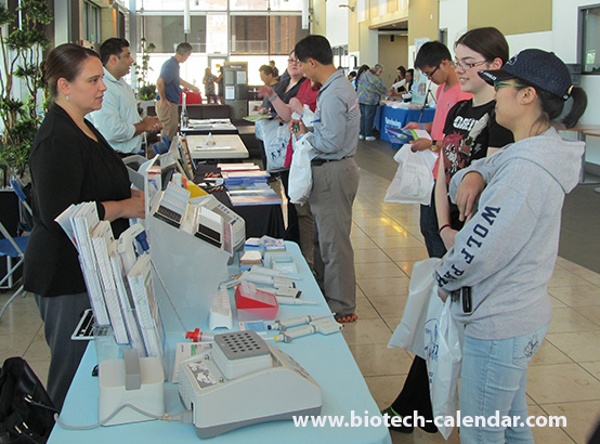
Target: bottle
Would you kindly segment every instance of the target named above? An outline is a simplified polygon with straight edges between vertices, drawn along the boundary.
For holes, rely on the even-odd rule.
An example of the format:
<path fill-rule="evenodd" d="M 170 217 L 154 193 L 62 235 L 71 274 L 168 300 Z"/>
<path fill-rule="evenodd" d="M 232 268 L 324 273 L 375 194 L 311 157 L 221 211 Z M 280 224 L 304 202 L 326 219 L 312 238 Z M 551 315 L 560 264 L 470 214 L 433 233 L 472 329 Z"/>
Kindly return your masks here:
<path fill-rule="evenodd" d="M 187 128 L 189 120 L 186 105 L 186 94 L 185 91 L 182 95 L 182 109 L 180 119 L 180 129 Z"/>

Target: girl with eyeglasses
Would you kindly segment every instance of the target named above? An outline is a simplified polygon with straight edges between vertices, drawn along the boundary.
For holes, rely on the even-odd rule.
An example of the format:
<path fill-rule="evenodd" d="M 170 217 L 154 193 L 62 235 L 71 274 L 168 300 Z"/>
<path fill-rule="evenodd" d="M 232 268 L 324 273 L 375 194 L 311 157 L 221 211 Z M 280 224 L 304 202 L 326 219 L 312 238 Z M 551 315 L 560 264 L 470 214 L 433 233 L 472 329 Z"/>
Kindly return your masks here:
<path fill-rule="evenodd" d="M 456 72 L 462 91 L 473 94 L 470 99 L 457 102 L 448 112 L 443 131 L 444 136 L 441 143 L 438 165 L 434 170 L 437 174 L 434 205 L 438 221 L 438 233 L 446 249 L 452 246 L 455 234 L 462 226 L 457 207 L 449 202 L 447 196 L 447 184 L 451 176 L 461 169 L 469 165 L 472 160 L 485 157 L 492 148 L 499 148 L 513 141 L 512 134 L 496 122 L 494 116 L 494 89 L 479 77 L 477 73 L 478 69 L 500 69 L 508 59 L 509 53 L 508 43 L 502 34 L 495 27 L 473 29 L 464 34 L 455 42 Z M 432 421 L 421 427 L 428 432 L 434 432 L 438 430 L 433 424 L 433 415 L 429 392 L 429 381 L 425 359 L 415 356 L 403 389 L 391 406 L 383 411 L 391 416 L 412 416 L 414 411 Z M 412 433 L 413 427 L 402 426 L 390 428 L 405 433 Z"/>
<path fill-rule="evenodd" d="M 554 126 L 573 128 L 586 109 L 587 99 L 582 89 L 573 87 L 569 70 L 555 54 L 536 49 L 527 49 L 514 56 L 500 69 L 485 69 L 478 74 L 496 89 L 496 120 L 514 134 L 515 143 L 506 146 L 495 155 L 478 161 L 452 178 L 450 190 L 457 203 L 462 219 L 470 219 L 455 237 L 454 244 L 435 271 L 441 298 L 445 298 L 451 291 L 466 287 L 471 288 L 471 313 L 465 313 L 461 304 L 451 304 L 453 318 L 465 326 L 460 393 L 461 415 L 488 417 L 501 413 L 501 417 L 520 417 L 519 421 L 483 427 L 461 427 L 460 435 L 462 443 L 533 442 L 532 432 L 523 419 L 527 417 L 526 381 L 528 365 L 542 343 L 551 318 L 552 304 L 547 289 L 557 258 L 562 207 L 565 195 L 577 185 L 584 147 L 583 142 L 568 142 L 561 139 Z M 559 122 L 565 103 L 569 98 L 573 101 L 570 110 Z"/>

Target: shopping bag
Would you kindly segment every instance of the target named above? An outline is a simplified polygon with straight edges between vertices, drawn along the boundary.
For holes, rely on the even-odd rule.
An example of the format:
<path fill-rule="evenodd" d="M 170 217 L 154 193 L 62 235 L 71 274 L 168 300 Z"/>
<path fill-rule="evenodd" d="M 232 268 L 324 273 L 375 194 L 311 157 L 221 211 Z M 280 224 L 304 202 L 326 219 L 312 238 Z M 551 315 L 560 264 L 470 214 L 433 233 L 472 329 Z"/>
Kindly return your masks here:
<path fill-rule="evenodd" d="M 431 197 L 434 181 L 432 171 L 433 166 L 435 162 L 435 158 L 429 150 L 424 151 L 412 152 L 409 145 L 404 145 L 394 157 L 399 164 L 397 171 L 390 185 L 387 190 L 384 200 L 385 202 L 406 203 L 417 203 L 425 205 L 430 205 Z"/>
<path fill-rule="evenodd" d="M 286 155 L 287 146 L 290 139 L 290 133 L 287 125 L 282 123 L 278 120 L 263 121 L 264 123 L 262 127 L 262 137 L 267 165 L 265 167 L 266 171 L 271 172 L 276 172 L 286 169 L 284 166 Z"/>
<path fill-rule="evenodd" d="M 452 318 L 451 309 L 452 300 L 449 296 L 439 312 L 439 304 L 430 305 L 428 312 L 428 321 L 425 327 L 426 344 L 425 348 L 433 416 L 438 417 L 455 417 L 458 405 L 458 381 L 460 373 L 462 356 L 462 347 L 464 335 L 462 326 Z M 447 425 L 438 425 L 438 429 L 446 440 L 454 428 Z"/>
<path fill-rule="evenodd" d="M 440 308 L 443 304 L 437 295 L 437 288 L 433 294 L 432 293 L 435 286 L 435 281 L 433 277 L 433 272 L 435 268 L 439 263 L 441 259 L 437 258 L 430 258 L 415 263 L 412 274 L 409 286 L 409 294 L 400 324 L 396 327 L 388 344 L 388 348 L 403 348 L 414 353 L 424 359 L 426 357 L 424 348 L 425 342 L 425 338 L 424 333 L 427 320 L 428 309 L 430 302 L 434 304 L 439 303 Z"/>
<path fill-rule="evenodd" d="M 298 141 L 294 141 L 294 150 L 290 169 L 288 185 L 288 193 L 290 200 L 293 204 L 302 204 L 308 201 L 312 188 L 312 179 L 311 160 L 314 155 L 314 150 L 311 144 L 304 138 Z"/>

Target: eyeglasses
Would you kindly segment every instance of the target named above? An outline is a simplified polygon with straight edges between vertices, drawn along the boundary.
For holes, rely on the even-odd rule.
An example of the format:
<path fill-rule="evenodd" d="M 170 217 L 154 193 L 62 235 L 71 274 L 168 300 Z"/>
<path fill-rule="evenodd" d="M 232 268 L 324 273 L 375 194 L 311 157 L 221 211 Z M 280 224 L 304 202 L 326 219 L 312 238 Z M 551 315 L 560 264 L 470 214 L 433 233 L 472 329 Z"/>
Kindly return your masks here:
<path fill-rule="evenodd" d="M 431 79 L 436 72 L 440 67 L 440 65 L 438 65 L 434 70 L 429 73 L 427 73 L 423 71 L 420 71 L 429 79 Z"/>
<path fill-rule="evenodd" d="M 496 80 L 498 81 L 494 81 L 494 90 L 497 92 L 500 88 L 507 87 L 513 87 L 520 88 L 518 87 L 523 87 L 525 86 L 517 82 L 507 81 L 502 81 Z"/>
<path fill-rule="evenodd" d="M 479 62 L 472 63 L 456 60 L 454 62 L 456 66 L 466 70 L 478 66 L 485 64 L 487 62 L 486 60 Z"/>
<path fill-rule="evenodd" d="M 299 60 L 297 59 L 289 59 L 287 60 L 288 64 L 298 64 L 299 62 Z"/>

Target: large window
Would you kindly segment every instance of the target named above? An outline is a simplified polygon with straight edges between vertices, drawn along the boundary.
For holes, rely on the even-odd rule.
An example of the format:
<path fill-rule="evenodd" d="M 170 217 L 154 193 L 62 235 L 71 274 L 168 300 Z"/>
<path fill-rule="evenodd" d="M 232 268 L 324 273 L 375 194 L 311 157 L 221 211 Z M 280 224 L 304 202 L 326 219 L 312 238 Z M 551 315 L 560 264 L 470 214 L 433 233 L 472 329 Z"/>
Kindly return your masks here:
<path fill-rule="evenodd" d="M 301 28 L 301 16 L 282 16 L 278 15 L 264 16 L 258 16 L 254 15 L 250 16 L 231 15 L 231 54 L 288 54 L 294 47 L 297 41 L 308 35 L 308 31 Z"/>
<path fill-rule="evenodd" d="M 88 41 L 94 43 L 101 43 L 100 26 L 100 8 L 90 2 L 84 1 L 83 6 L 83 38 Z"/>
<path fill-rule="evenodd" d="M 183 15 L 162 15 L 160 16 L 138 16 L 139 21 L 144 21 L 142 29 L 142 23 L 138 23 L 138 30 L 145 29 L 146 40 L 152 42 L 156 47 L 155 52 L 160 53 L 173 53 L 177 44 L 186 40 L 183 29 Z M 206 52 L 206 36 L 207 32 L 206 23 L 206 16 L 192 16 L 190 23 L 191 34 L 187 35 L 187 41 L 193 45 L 195 52 Z"/>
<path fill-rule="evenodd" d="M 581 60 L 583 73 L 589 73 L 600 74 L 600 7 L 581 9 L 581 51 L 582 49 Z"/>

